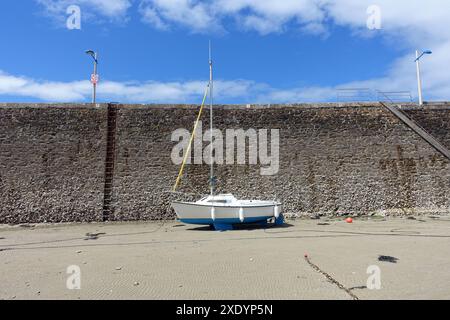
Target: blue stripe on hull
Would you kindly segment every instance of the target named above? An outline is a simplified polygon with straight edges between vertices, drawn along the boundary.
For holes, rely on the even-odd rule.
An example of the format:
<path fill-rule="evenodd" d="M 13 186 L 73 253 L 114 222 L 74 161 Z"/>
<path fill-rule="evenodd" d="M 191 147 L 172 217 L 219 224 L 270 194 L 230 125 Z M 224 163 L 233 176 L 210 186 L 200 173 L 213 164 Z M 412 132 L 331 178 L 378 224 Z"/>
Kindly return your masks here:
<path fill-rule="evenodd" d="M 210 218 L 202 219 L 180 219 L 178 220 L 182 222 L 188 224 L 210 225 L 213 224 L 231 224 L 252 223 L 265 221 L 273 217 L 271 216 L 262 216 L 260 217 L 248 217 L 244 218 L 244 222 L 241 222 L 239 218 L 218 218 L 214 220 Z"/>

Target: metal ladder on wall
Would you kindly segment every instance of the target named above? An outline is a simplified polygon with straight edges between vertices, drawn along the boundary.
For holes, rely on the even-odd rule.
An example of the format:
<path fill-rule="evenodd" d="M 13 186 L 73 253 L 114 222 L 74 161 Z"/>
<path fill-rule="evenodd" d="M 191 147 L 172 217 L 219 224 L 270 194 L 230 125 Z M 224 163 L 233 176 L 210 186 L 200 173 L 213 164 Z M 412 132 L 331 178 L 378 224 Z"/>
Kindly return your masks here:
<path fill-rule="evenodd" d="M 107 117 L 107 137 L 106 156 L 105 161 L 104 184 L 104 190 L 103 213 L 103 221 L 109 220 L 113 214 L 112 200 L 113 194 L 114 171 L 115 165 L 115 157 L 116 135 L 116 129 L 117 109 L 114 104 L 108 104 Z"/>
<path fill-rule="evenodd" d="M 414 121 L 402 110 L 398 107 L 393 104 L 392 105 L 386 104 L 380 101 L 380 104 L 387 109 L 403 122 L 423 139 L 444 156 L 450 161 L 450 151 L 444 146 L 440 142 L 424 129 L 420 126 Z"/>

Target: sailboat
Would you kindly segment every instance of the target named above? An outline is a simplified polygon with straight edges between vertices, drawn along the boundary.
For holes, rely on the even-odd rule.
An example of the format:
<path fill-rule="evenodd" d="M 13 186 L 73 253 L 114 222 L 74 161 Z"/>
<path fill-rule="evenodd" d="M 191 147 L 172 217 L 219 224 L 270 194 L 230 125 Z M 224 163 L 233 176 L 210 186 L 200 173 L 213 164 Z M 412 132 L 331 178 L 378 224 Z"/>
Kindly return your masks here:
<path fill-rule="evenodd" d="M 251 200 L 239 200 L 231 194 L 215 194 L 214 185 L 215 186 L 213 152 L 213 148 L 211 148 L 210 175 L 210 194 L 194 202 L 173 201 L 171 205 L 175 212 L 179 221 L 188 224 L 209 225 L 220 231 L 228 230 L 232 230 L 234 225 L 248 223 L 257 223 L 265 225 L 269 220 L 273 220 L 276 225 L 280 225 L 284 223 L 282 211 L 282 203 L 275 201 Z M 190 148 L 207 94 L 209 89 L 210 105 L 210 122 L 211 142 L 213 133 L 213 64 L 211 54 L 211 45 L 209 45 L 209 63 L 210 77 L 209 81 L 198 117 L 191 138 L 188 149 L 185 155 L 185 161 L 189 153 Z M 175 191 L 183 171 L 185 162 L 184 160 L 177 181 L 174 187 Z"/>

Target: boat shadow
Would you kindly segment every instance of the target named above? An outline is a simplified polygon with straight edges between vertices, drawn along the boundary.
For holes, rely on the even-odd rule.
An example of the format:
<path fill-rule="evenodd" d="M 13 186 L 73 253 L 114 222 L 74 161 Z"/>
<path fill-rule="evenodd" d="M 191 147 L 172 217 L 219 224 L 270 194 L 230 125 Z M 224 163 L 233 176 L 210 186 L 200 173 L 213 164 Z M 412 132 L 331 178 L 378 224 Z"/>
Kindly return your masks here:
<path fill-rule="evenodd" d="M 294 225 L 287 223 L 285 223 L 281 225 L 277 225 L 270 223 L 263 225 L 256 223 L 245 223 L 243 224 L 237 224 L 233 225 L 233 229 L 227 231 L 251 231 L 256 230 L 277 229 L 284 229 L 289 228 L 294 226 Z M 207 225 L 205 226 L 199 226 L 186 229 L 188 231 L 217 231 L 219 230 L 215 230 L 213 226 Z"/>

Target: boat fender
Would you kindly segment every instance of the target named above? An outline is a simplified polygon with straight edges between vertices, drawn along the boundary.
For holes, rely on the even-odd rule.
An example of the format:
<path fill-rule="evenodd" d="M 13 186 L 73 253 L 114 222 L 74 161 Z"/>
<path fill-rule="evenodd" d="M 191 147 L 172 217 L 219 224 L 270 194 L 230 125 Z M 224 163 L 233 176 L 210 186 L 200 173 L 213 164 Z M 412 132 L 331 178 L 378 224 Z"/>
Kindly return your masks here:
<path fill-rule="evenodd" d="M 275 206 L 274 209 L 274 214 L 275 218 L 279 218 L 280 214 L 279 206 Z"/>
<path fill-rule="evenodd" d="M 214 222 L 215 219 L 215 207 L 211 207 L 211 217 Z"/>
<path fill-rule="evenodd" d="M 241 223 L 244 222 L 244 211 L 242 207 L 240 207 L 239 212 L 239 219 Z"/>

